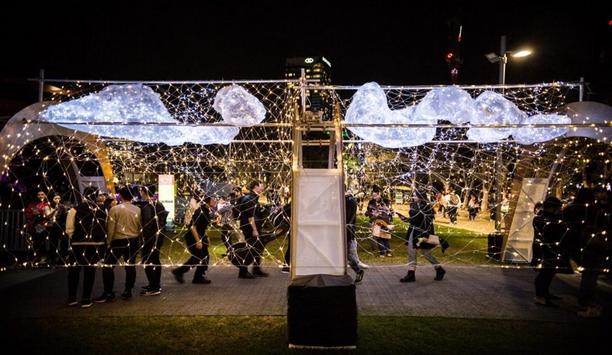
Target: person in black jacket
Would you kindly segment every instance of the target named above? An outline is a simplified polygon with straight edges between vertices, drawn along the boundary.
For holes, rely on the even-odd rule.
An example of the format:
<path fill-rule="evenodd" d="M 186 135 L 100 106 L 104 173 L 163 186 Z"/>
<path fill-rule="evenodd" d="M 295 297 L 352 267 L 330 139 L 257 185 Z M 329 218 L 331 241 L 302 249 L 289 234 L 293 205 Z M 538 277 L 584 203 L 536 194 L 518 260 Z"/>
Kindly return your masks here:
<path fill-rule="evenodd" d="M 95 264 L 104 257 L 106 246 L 106 213 L 103 208 L 104 197 L 98 194 L 94 188 L 88 187 L 84 192 L 84 201 L 68 214 L 66 229 L 70 243 L 69 251 L 68 288 L 68 306 L 74 306 L 78 304 L 76 296 L 81 268 L 84 272 L 83 289 L 81 307 L 86 308 L 92 306 L 91 294 L 95 278 Z"/>
<path fill-rule="evenodd" d="M 420 249 L 424 257 L 435 267 L 436 273 L 434 280 L 438 281 L 442 280 L 446 272 L 441 266 L 436 258 L 431 253 L 431 249 L 436 246 L 423 242 L 423 240 L 428 238 L 430 234 L 434 234 L 434 213 L 432 207 L 425 197 L 425 194 L 417 190 L 414 194 L 412 203 L 410 205 L 409 216 L 408 218 L 400 214 L 397 215 L 405 222 L 409 222 L 410 225 L 407 231 L 408 264 L 408 272 L 406 276 L 400 279 L 400 282 L 415 282 L 416 258 L 416 248 Z"/>
<path fill-rule="evenodd" d="M 164 237 L 163 230 L 164 230 L 168 213 L 161 202 L 151 199 L 155 193 L 155 185 L 149 186 L 141 186 L 140 193 L 142 202 L 140 206 L 141 210 L 141 219 L 144 243 L 142 251 L 142 262 L 146 265 L 144 269 L 149 284 L 141 291 L 141 295 L 149 296 L 158 295 L 162 292 L 160 283 L 162 271 L 160 257 L 160 250 L 163 244 Z"/>
<path fill-rule="evenodd" d="M 249 274 L 247 265 L 239 266 L 239 278 L 252 279 L 256 276 L 261 277 L 265 277 L 269 275 L 261 270 L 261 255 L 259 251 L 264 249 L 264 244 L 262 239 L 263 235 L 263 209 L 259 202 L 259 196 L 264 190 L 265 185 L 262 181 L 254 180 L 249 183 L 248 188 L 249 192 L 242 196 L 239 202 L 239 206 L 240 214 L 239 218 L 240 222 L 240 228 L 244 235 L 246 243 L 251 247 L 250 249 L 254 254 L 253 272 Z"/>
<path fill-rule="evenodd" d="M 209 240 L 206 232 L 211 220 L 211 211 L 216 205 L 217 201 L 215 197 L 207 196 L 195 211 L 191 220 L 188 231 L 185 236 L 185 240 L 191 256 L 183 265 L 171 271 L 176 279 L 180 284 L 184 282 L 183 274 L 190 270 L 191 266 L 196 265 L 196 270 L 193 278 L 192 283 L 197 284 L 209 284 L 212 282 L 205 277 L 205 273 L 208 268 L 209 256 L 208 248 L 209 244 Z"/>
<path fill-rule="evenodd" d="M 539 272 L 535 280 L 535 287 L 536 293 L 535 304 L 551 307 L 558 307 L 552 301 L 560 298 L 549 293 L 549 288 L 555 274 L 559 271 L 567 272 L 569 265 L 569 259 L 563 252 L 562 243 L 568 231 L 567 225 L 561 219 L 561 213 L 562 203 L 558 198 L 550 196 L 545 200 L 539 213 L 535 215 L 533 222 L 534 231 L 533 254 L 532 264 Z"/>

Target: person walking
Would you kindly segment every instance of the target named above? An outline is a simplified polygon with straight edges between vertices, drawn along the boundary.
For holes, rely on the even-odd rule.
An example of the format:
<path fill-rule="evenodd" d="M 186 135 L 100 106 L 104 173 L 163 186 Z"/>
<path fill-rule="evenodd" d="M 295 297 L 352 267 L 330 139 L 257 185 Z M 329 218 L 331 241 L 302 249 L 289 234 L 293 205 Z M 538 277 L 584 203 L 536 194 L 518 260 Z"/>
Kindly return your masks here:
<path fill-rule="evenodd" d="M 185 241 L 188 249 L 191 254 L 190 258 L 181 266 L 171 271 L 178 283 L 184 283 L 184 274 L 189 271 L 192 266 L 195 266 L 195 271 L 192 282 L 194 284 L 209 284 L 212 282 L 204 276 L 208 268 L 209 258 L 209 240 L 206 231 L 211 221 L 211 210 L 216 207 L 217 201 L 215 197 L 210 196 L 206 196 L 198 208 L 194 213 L 192 219 L 185 237 Z"/>
<path fill-rule="evenodd" d="M 143 243 L 142 254 L 142 261 L 145 265 L 144 270 L 149 284 L 143 288 L 140 295 L 149 296 L 159 295 L 161 292 L 161 272 L 162 270 L 160 256 L 160 251 L 163 245 L 164 237 L 163 230 L 164 230 L 168 213 L 161 202 L 153 199 L 156 191 L 155 186 L 141 186 L 140 193 L 142 202 L 140 207 L 141 211 Z"/>
<path fill-rule="evenodd" d="M 559 307 L 551 301 L 561 299 L 554 295 L 549 292 L 549 288 L 553 278 L 557 272 L 572 272 L 569 262 L 569 258 L 563 251 L 562 244 L 568 232 L 567 226 L 562 220 L 562 203 L 558 198 L 550 196 L 543 202 L 541 212 L 535 215 L 533 222 L 534 232 L 533 253 L 532 264 L 538 273 L 534 281 L 536 294 L 535 299 L 535 304 L 551 307 Z"/>
<path fill-rule="evenodd" d="M 439 281 L 443 279 L 446 272 L 435 257 L 431 254 L 431 250 L 436 246 L 422 241 L 430 237 L 428 236 L 434 233 L 434 225 L 433 227 L 434 213 L 432 207 L 424 198 L 423 194 L 417 190 L 414 194 L 412 203 L 410 204 L 409 217 L 398 214 L 401 220 L 411 223 L 407 230 L 408 266 L 408 272 L 405 277 L 401 278 L 399 282 L 415 282 L 416 261 L 417 259 L 416 250 L 420 249 L 423 256 L 434 266 L 436 273 L 434 280 Z"/>
<path fill-rule="evenodd" d="M 254 253 L 253 258 L 253 272 L 249 274 L 247 265 L 239 265 L 239 278 L 251 279 L 256 276 L 259 277 L 268 277 L 267 273 L 262 271 L 261 266 L 261 252 L 265 247 L 262 240 L 263 226 L 263 212 L 259 200 L 260 195 L 264 190 L 265 186 L 262 181 L 254 180 L 247 185 L 249 192 L 242 196 L 239 202 L 240 218 L 240 228 L 244 235 L 246 243 L 250 246 L 250 252 Z"/>

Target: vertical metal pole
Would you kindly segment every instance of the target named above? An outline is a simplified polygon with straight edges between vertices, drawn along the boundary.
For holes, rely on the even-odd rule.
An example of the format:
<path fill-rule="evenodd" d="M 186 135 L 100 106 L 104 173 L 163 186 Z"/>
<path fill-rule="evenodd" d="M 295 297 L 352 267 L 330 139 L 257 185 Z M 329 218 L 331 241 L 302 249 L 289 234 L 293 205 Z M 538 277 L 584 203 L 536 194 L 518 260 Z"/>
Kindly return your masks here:
<path fill-rule="evenodd" d="M 305 113 L 306 94 L 305 87 L 306 83 L 305 70 L 301 69 L 300 86 L 300 96 L 302 108 L 301 113 L 296 109 L 292 118 L 292 138 L 293 136 L 292 154 L 291 207 L 291 216 L 297 216 L 297 208 L 296 197 L 298 194 L 297 176 L 302 168 L 302 131 L 300 125 L 303 120 Z M 294 280 L 296 278 L 295 273 L 296 250 L 298 230 L 296 218 L 291 218 L 291 232 L 290 244 L 291 252 L 290 258 L 292 267 L 290 268 L 291 272 L 291 279 Z"/>
<path fill-rule="evenodd" d="M 504 85 L 505 85 L 506 65 L 507 61 L 506 46 L 506 36 L 502 34 L 500 41 L 500 59 L 499 78 L 499 84 Z"/>
<path fill-rule="evenodd" d="M 44 98 L 43 96 L 44 92 L 44 69 L 40 69 L 39 76 L 39 81 L 38 100 L 40 102 L 42 102 Z"/>
<path fill-rule="evenodd" d="M 579 102 L 581 102 L 583 101 L 584 93 L 584 77 L 580 77 L 579 95 Z"/>
<path fill-rule="evenodd" d="M 302 117 L 306 116 L 305 115 L 306 109 L 306 82 L 305 69 L 303 68 L 301 69 L 300 86 L 301 99 L 302 113 Z"/>
<path fill-rule="evenodd" d="M 495 171 L 496 176 L 495 211 L 495 228 L 497 234 L 501 233 L 502 219 L 501 220 L 502 180 L 504 177 L 502 170 L 503 165 L 502 162 L 503 158 L 502 151 L 503 144 L 497 144 Z M 506 89 L 504 87 L 505 83 L 507 57 L 506 48 L 506 36 L 502 35 L 500 39 L 500 61 L 499 82 L 502 86 L 502 95 Z"/>

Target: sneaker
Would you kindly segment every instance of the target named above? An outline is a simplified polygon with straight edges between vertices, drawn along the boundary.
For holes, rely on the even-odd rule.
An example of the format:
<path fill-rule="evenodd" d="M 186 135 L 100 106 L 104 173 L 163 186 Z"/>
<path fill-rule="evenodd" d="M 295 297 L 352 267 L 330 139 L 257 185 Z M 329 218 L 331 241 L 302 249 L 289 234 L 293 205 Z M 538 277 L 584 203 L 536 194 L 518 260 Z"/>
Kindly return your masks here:
<path fill-rule="evenodd" d="M 370 268 L 369 265 L 366 264 L 360 261 L 358 264 L 359 267 L 363 269 L 368 269 Z"/>
<path fill-rule="evenodd" d="M 132 298 L 132 294 L 131 290 L 126 290 L 121 294 L 121 298 L 124 300 L 128 300 Z"/>
<path fill-rule="evenodd" d="M 161 293 L 161 288 L 157 288 L 159 289 L 148 289 L 144 294 L 144 296 L 153 296 L 160 295 Z"/>
<path fill-rule="evenodd" d="M 288 266 L 283 266 L 281 270 L 282 273 L 290 273 L 290 267 Z"/>
<path fill-rule="evenodd" d="M 184 283 L 184 280 L 183 273 L 181 273 L 178 269 L 174 269 L 173 268 L 172 273 L 174 276 L 175 280 L 179 283 Z"/>
<path fill-rule="evenodd" d="M 93 304 L 92 300 L 90 299 L 83 299 L 81 302 L 81 308 L 88 308 L 92 306 Z"/>
<path fill-rule="evenodd" d="M 259 277 L 268 277 L 269 275 L 268 273 L 264 272 L 260 269 L 254 269 L 252 273 L 252 275 Z"/>
<path fill-rule="evenodd" d="M 361 270 L 357 272 L 356 277 L 354 282 L 356 283 L 360 283 L 362 281 L 364 274 L 364 270 Z"/>
<path fill-rule="evenodd" d="M 246 273 L 239 273 L 238 278 L 247 279 L 255 279 L 255 276 L 252 274 L 248 272 L 244 272 Z"/>
<path fill-rule="evenodd" d="M 114 293 L 108 294 L 105 293 L 100 296 L 101 297 L 95 298 L 92 300 L 96 303 L 109 303 L 114 301 L 115 300 L 115 296 Z"/>
<path fill-rule="evenodd" d="M 75 299 L 70 298 L 67 303 L 68 306 L 71 307 L 78 305 L 78 301 Z"/>
<path fill-rule="evenodd" d="M 545 297 L 550 300 L 557 301 L 562 300 L 562 297 L 556 295 L 550 294 Z"/>
<path fill-rule="evenodd" d="M 210 284 L 211 282 L 212 281 L 204 277 L 200 278 L 191 280 L 193 284 Z"/>

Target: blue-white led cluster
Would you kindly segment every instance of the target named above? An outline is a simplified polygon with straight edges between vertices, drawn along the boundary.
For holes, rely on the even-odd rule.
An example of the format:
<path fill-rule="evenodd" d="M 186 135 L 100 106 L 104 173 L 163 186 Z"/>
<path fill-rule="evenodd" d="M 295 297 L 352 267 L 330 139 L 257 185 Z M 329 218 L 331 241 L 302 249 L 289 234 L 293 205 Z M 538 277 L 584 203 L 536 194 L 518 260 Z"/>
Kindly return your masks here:
<path fill-rule="evenodd" d="M 572 123 L 568 116 L 556 114 L 538 114 L 530 117 L 509 100 L 498 93 L 486 90 L 474 99 L 466 91 L 455 86 L 443 87 L 432 89 L 417 106 L 394 111 L 389 108 L 384 90 L 376 83 L 370 82 L 360 87 L 353 97 L 345 118 L 346 123 L 361 124 L 435 124 L 439 121 L 446 121 L 459 125 L 468 123 L 481 126 L 514 125 L 518 127 L 503 127 L 493 128 L 473 127 L 468 130 L 467 135 L 469 139 L 479 143 L 491 143 L 501 141 L 511 136 L 520 144 L 530 144 L 546 141 L 565 134 L 568 128 L 558 127 L 532 128 L 529 124 L 546 124 L 555 125 Z M 435 128 L 428 128 L 354 127 L 348 126 L 350 130 L 363 139 L 388 148 L 408 147 L 424 144 L 431 141 L 435 134 Z"/>
<path fill-rule="evenodd" d="M 149 87 L 141 84 L 131 84 L 129 85 L 111 85 L 96 93 L 48 107 L 39 115 L 42 119 L 69 128 L 106 137 L 119 138 L 148 143 L 163 143 L 173 146 L 189 142 L 199 144 L 229 144 L 239 132 L 239 127 L 186 126 L 172 117 L 156 92 Z M 215 108 L 222 116 L 224 123 L 240 126 L 251 126 L 261 122 L 265 118 L 266 110 L 259 100 L 244 89 L 236 85 L 231 85 L 220 90 L 215 99 Z"/>

